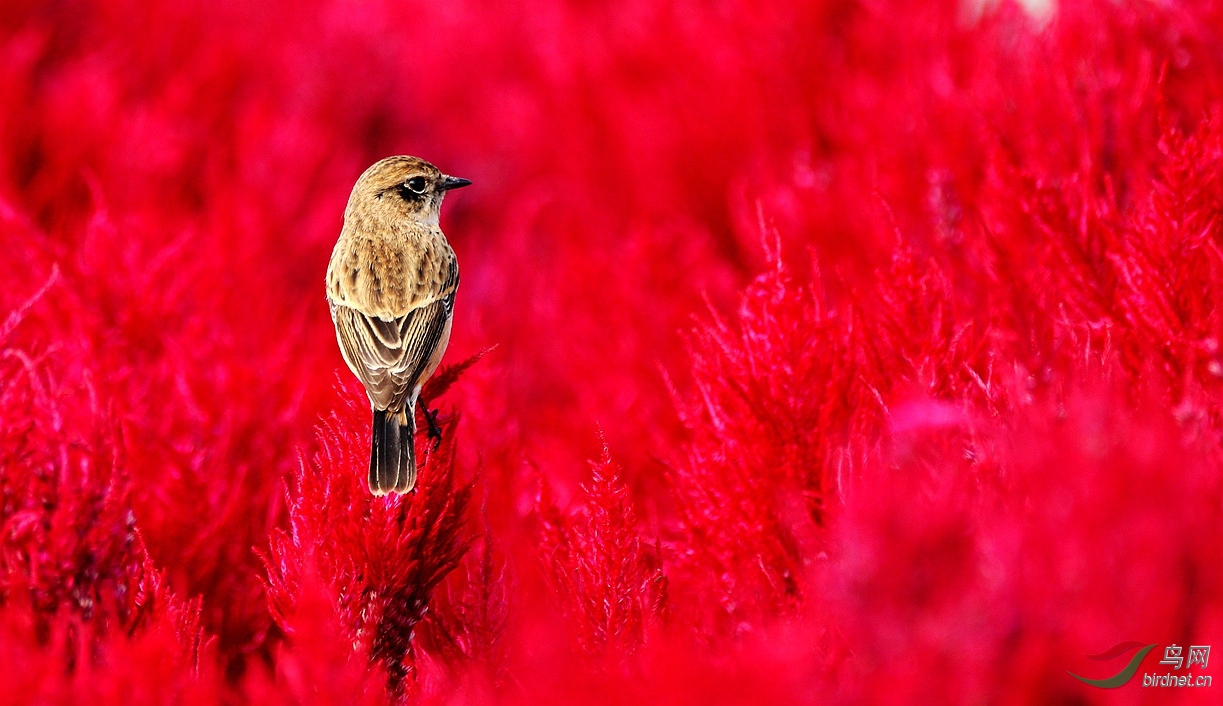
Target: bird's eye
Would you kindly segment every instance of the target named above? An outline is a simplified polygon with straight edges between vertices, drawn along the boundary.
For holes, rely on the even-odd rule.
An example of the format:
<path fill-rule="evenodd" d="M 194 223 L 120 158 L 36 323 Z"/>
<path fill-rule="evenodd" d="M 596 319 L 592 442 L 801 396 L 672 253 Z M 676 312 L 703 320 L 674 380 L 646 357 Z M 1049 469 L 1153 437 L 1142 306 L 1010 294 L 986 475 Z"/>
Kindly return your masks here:
<path fill-rule="evenodd" d="M 405 184 L 408 189 L 417 194 L 423 194 L 427 186 L 427 182 L 425 178 L 421 176 L 416 176 L 407 180 Z"/>

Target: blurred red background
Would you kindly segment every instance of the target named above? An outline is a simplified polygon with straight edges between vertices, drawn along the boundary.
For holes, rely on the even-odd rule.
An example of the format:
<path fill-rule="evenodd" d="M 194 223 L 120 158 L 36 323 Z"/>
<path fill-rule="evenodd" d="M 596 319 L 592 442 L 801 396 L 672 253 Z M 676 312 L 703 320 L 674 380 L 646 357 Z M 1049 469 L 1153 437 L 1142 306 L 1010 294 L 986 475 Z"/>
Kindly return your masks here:
<path fill-rule="evenodd" d="M 1152 672 L 1165 644 L 1209 644 L 1223 637 L 1221 285 L 1223 273 L 1223 16 L 1217 3 L 1075 2 L 1026 9 L 1010 2 L 466 2 L 8 2 L 0 6 L 0 657 L 0 692 L 15 703 L 659 703 L 1110 703 L 1200 699 L 1208 690 L 1094 689 L 1067 675 L 1109 676 L 1118 664 L 1085 659 L 1127 639 L 1161 645 L 1142 665 Z M 416 154 L 476 184 L 448 198 L 441 220 L 463 268 L 448 369 L 425 392 L 441 410 L 447 441 L 427 459 L 416 495 L 373 499 L 364 486 L 370 410 L 338 354 L 322 278 L 351 184 L 370 162 L 395 153 Z"/>

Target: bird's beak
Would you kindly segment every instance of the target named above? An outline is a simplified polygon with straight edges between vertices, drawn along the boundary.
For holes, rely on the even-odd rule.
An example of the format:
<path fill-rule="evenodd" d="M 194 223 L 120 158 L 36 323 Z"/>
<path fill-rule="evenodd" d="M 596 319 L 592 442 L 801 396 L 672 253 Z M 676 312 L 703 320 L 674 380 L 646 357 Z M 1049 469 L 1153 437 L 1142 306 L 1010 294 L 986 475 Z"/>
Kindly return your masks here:
<path fill-rule="evenodd" d="M 473 183 L 468 179 L 451 176 L 444 176 L 441 185 L 442 190 L 446 191 L 459 188 L 465 187 Z"/>

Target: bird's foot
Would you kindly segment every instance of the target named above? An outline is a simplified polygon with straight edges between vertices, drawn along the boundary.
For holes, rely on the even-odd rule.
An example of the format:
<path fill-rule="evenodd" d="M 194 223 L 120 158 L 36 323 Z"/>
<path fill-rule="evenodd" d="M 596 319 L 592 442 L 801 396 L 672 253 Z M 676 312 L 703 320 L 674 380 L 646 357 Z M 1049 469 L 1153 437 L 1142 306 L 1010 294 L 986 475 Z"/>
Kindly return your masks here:
<path fill-rule="evenodd" d="M 431 410 L 426 406 L 422 408 L 422 412 L 428 425 L 428 437 L 434 441 L 433 451 L 437 450 L 442 440 L 442 434 L 441 429 L 437 422 L 437 410 Z"/>

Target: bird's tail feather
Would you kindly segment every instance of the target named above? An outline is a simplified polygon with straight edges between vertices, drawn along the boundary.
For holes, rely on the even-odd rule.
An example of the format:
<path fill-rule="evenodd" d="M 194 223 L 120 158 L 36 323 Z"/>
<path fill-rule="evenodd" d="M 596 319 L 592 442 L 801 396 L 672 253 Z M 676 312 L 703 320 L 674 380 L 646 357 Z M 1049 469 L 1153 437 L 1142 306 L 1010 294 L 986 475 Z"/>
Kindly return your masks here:
<path fill-rule="evenodd" d="M 415 487 L 416 471 L 414 439 L 415 435 L 415 417 L 410 411 L 374 410 L 369 483 L 370 491 L 377 496 L 391 492 L 402 493 L 410 492 Z"/>

